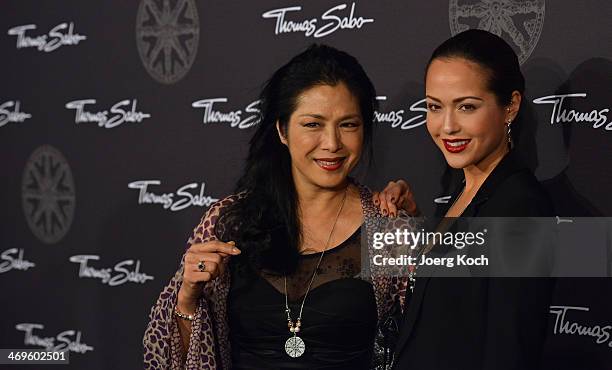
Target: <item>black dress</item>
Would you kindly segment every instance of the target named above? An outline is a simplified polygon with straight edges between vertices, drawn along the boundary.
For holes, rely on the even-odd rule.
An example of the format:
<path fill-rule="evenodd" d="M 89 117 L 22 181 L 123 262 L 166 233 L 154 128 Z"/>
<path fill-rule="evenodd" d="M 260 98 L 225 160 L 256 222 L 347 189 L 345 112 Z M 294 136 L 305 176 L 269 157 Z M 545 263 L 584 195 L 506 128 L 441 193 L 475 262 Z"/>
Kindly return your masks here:
<path fill-rule="evenodd" d="M 465 278 L 417 277 L 413 294 L 407 293 L 406 309 L 395 354 L 395 369 L 456 370 L 516 370 L 539 369 L 547 323 L 552 281 L 546 278 Z M 552 205 L 547 195 L 529 169 L 517 158 L 515 153 L 510 152 L 500 162 L 488 177 L 462 215 L 466 217 L 499 217 L 504 216 L 521 217 L 553 216 Z M 459 196 L 460 188 L 455 191 L 449 205 Z M 441 215 L 445 214 L 448 209 L 440 209 Z"/>
<path fill-rule="evenodd" d="M 240 271 L 232 268 L 232 280 L 228 301 L 228 311 L 233 369 L 370 369 L 377 319 L 377 309 L 372 285 L 359 277 L 361 267 L 360 233 L 358 229 L 349 239 L 325 253 L 318 272 L 304 306 L 300 336 L 305 342 L 306 349 L 304 354 L 297 358 L 290 357 L 285 351 L 285 342 L 291 335 L 288 329 L 285 308 L 284 277 L 270 274 Z M 299 266 L 296 272 L 286 279 L 289 303 L 294 323 L 299 313 L 300 306 L 315 267 L 320 257 L 320 253 L 299 256 Z"/>

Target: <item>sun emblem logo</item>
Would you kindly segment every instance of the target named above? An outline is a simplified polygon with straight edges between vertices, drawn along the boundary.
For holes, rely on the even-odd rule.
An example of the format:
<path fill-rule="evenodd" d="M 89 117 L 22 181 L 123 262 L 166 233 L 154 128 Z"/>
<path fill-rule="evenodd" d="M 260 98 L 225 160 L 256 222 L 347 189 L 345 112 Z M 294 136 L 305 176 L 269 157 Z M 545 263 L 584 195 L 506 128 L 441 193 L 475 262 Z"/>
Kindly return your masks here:
<path fill-rule="evenodd" d="M 183 78 L 189 71 L 195 59 L 197 53 L 199 37 L 199 20 L 196 6 L 193 0 L 142 0 L 138 9 L 136 25 L 136 35 L 138 51 L 142 62 L 147 71 L 156 81 L 166 84 L 172 84 Z"/>
<path fill-rule="evenodd" d="M 57 243 L 64 237 L 69 230 L 72 223 L 75 209 L 75 187 L 71 170 L 64 156 L 56 149 L 48 145 L 43 145 L 34 151 L 27 162 L 24 171 L 22 181 L 22 203 L 24 212 L 29 228 L 38 239 L 47 244 Z"/>
<path fill-rule="evenodd" d="M 449 0 L 449 17 L 451 32 L 455 35 L 465 30 L 474 28 L 486 30 L 503 38 L 514 48 L 521 64 L 527 60 L 537 44 L 540 37 L 545 15 L 545 0 L 522 1 L 518 0 Z"/>

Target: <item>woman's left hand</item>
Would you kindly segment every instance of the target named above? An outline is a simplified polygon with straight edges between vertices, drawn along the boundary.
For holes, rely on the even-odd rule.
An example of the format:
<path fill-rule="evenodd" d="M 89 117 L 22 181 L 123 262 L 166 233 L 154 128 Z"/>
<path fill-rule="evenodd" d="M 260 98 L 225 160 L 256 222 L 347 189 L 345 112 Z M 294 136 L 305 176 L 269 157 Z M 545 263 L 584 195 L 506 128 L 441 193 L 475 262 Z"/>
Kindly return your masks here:
<path fill-rule="evenodd" d="M 397 181 L 390 181 L 382 192 L 374 192 L 372 199 L 375 205 L 379 207 L 383 215 L 387 216 L 396 217 L 398 213 L 398 210 L 402 209 L 412 216 L 416 216 L 420 214 L 409 185 L 403 180 L 401 179 Z"/>

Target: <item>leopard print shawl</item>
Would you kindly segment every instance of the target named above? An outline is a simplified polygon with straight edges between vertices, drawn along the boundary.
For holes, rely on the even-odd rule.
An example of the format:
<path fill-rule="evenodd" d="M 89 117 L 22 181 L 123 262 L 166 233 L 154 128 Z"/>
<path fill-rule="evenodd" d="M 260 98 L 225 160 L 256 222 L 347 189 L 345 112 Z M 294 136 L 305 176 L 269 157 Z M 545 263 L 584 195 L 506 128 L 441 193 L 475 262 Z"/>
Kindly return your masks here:
<path fill-rule="evenodd" d="M 216 279 L 206 284 L 202 295 L 198 302 L 185 361 L 183 361 L 184 350 L 179 330 L 173 312 L 177 302 L 177 295 L 182 282 L 184 254 L 180 265 L 174 276 L 164 288 L 150 312 L 149 321 L 143 338 L 144 350 L 144 368 L 149 369 L 231 369 L 231 355 L 226 306 L 230 283 L 229 267 L 225 269 L 224 273 Z M 374 289 L 379 323 L 383 322 L 390 314 L 397 301 L 403 310 L 407 279 L 385 276 L 373 272 L 371 278 Z M 214 231 L 215 224 L 222 209 L 241 197 L 233 195 L 213 204 L 201 219 L 187 243 L 187 249 L 194 243 L 202 243 L 216 239 Z M 370 240 L 372 231 L 377 225 L 372 224 L 383 218 L 378 209 L 372 202 L 372 194 L 367 187 L 358 184 L 364 217 L 364 226 Z"/>

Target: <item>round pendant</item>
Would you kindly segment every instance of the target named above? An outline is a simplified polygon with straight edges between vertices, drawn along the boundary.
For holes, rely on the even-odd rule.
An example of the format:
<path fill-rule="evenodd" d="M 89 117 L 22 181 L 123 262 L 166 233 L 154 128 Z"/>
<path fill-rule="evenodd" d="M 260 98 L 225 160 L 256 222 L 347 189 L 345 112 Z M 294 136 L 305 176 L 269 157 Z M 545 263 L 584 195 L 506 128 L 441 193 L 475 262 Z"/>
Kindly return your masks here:
<path fill-rule="evenodd" d="M 305 343 L 300 337 L 294 336 L 288 339 L 285 344 L 285 350 L 287 354 L 291 357 L 296 358 L 302 356 L 305 351 Z"/>

